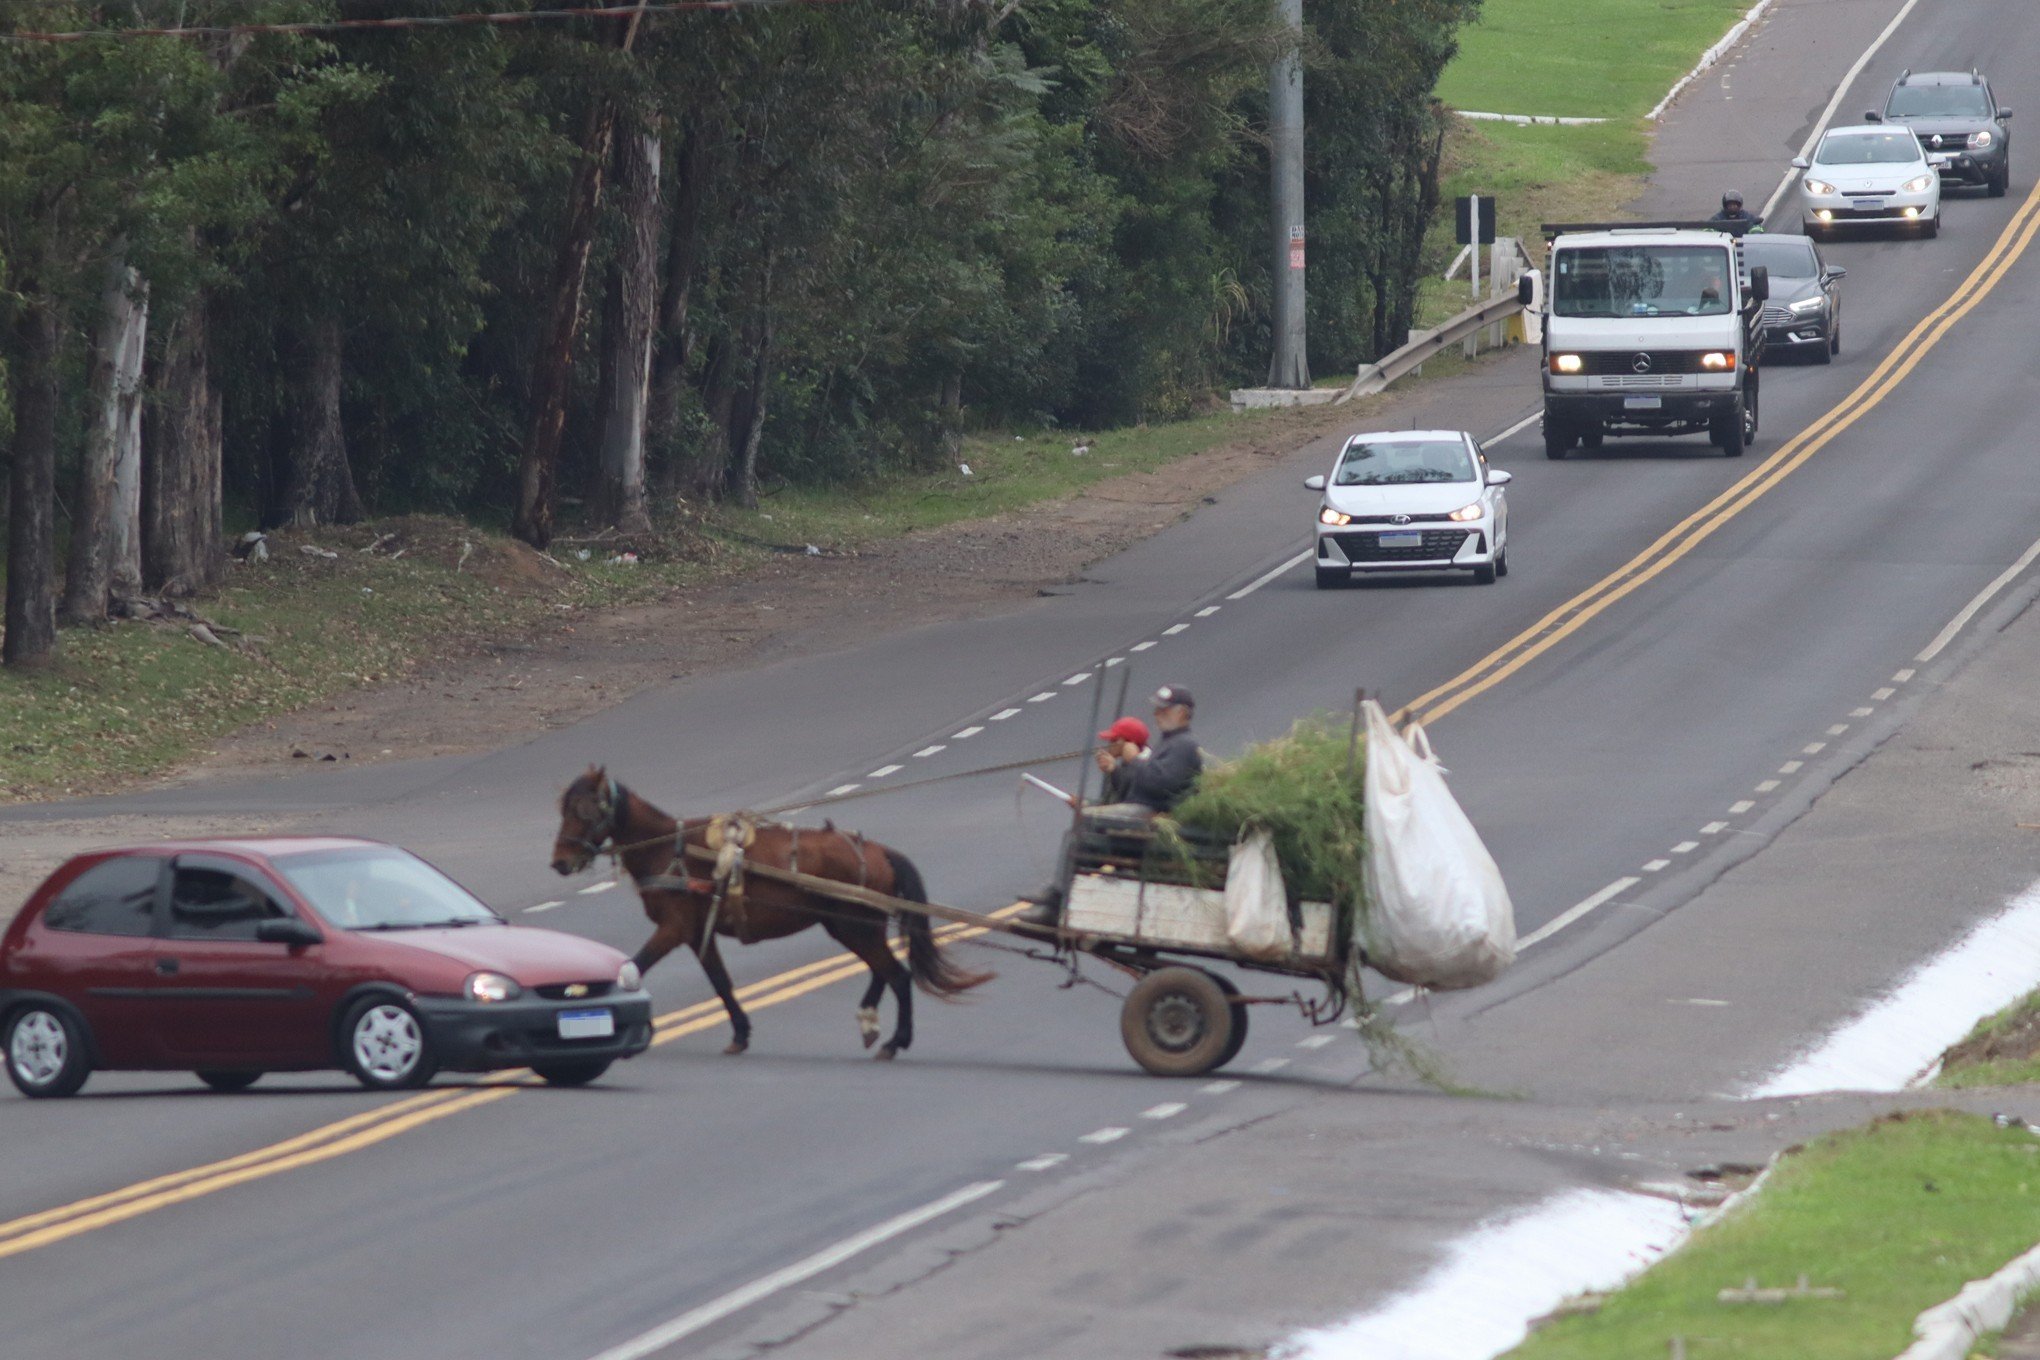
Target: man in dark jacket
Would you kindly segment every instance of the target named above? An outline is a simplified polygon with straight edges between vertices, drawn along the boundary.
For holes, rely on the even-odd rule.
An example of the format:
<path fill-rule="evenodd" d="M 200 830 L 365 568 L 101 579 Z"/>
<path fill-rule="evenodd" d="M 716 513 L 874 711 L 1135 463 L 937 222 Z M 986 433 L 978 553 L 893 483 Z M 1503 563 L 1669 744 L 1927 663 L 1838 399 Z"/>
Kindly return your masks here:
<path fill-rule="evenodd" d="M 1203 756 L 1190 731 L 1195 699 L 1184 687 L 1165 685 L 1153 697 L 1154 726 L 1160 734 L 1151 751 L 1137 755 L 1119 741 L 1111 741 L 1097 753 L 1096 761 L 1105 778 L 1107 796 L 1121 800 L 1093 805 L 1082 812 L 1087 825 L 1097 827 L 1130 820 L 1144 821 L 1174 808 L 1189 791 L 1202 771 Z M 1033 905 L 1020 919 L 1035 925 L 1054 925 L 1061 914 L 1061 888 L 1058 882 L 1024 899 Z M 1061 862 L 1067 864 L 1072 851 L 1072 839 L 1065 837 Z M 1111 729 L 1100 737 L 1111 737 Z"/>

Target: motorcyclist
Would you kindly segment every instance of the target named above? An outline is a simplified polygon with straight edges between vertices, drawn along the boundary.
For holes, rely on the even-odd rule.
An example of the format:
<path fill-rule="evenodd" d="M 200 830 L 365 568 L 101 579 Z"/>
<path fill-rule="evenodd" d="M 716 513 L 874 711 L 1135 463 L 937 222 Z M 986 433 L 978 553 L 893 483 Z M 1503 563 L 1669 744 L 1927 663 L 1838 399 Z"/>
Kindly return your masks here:
<path fill-rule="evenodd" d="M 1731 189 L 1722 195 L 1721 210 L 1709 218 L 1709 224 L 1721 226 L 1737 232 L 1761 231 L 1761 223 L 1745 209 L 1743 196 L 1740 191 Z"/>

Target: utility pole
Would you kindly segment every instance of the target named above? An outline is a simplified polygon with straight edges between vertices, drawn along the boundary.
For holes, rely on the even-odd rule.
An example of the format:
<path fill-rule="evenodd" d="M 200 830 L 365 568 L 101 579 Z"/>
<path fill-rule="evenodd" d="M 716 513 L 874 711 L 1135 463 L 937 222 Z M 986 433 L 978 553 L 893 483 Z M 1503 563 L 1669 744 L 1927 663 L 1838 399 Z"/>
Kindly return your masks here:
<path fill-rule="evenodd" d="M 1304 119 L 1300 49 L 1302 38 L 1302 0 L 1275 0 L 1277 19 L 1288 34 L 1283 50 L 1270 65 L 1271 190 L 1273 258 L 1272 295 L 1273 349 L 1267 386 L 1278 389 L 1307 389 L 1310 385 L 1306 348 L 1306 324 L 1303 125 Z"/>

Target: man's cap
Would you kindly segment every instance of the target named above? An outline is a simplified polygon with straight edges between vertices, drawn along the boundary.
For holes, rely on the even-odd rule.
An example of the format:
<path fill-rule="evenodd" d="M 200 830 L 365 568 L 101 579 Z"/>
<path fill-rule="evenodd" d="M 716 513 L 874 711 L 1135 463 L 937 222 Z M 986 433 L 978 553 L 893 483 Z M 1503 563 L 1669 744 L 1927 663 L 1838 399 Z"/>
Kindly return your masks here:
<path fill-rule="evenodd" d="M 1107 742 L 1131 742 L 1144 747 L 1150 742 L 1150 729 L 1143 720 L 1133 717 L 1121 717 L 1098 735 L 1100 740 Z"/>
<path fill-rule="evenodd" d="M 1723 196 L 1723 203 L 1743 204 L 1744 200 L 1742 193 L 1738 190 L 1729 190 Z"/>
<path fill-rule="evenodd" d="M 1194 700 L 1190 692 L 1182 686 L 1164 685 L 1156 691 L 1153 697 L 1153 707 L 1159 708 L 1177 705 L 1194 708 Z"/>

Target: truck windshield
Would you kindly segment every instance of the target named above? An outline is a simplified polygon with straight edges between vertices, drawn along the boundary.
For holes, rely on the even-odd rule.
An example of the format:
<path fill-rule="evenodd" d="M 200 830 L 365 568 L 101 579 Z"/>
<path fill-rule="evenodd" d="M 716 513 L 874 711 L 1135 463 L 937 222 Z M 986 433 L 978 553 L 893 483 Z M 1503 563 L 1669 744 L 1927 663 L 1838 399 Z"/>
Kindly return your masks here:
<path fill-rule="evenodd" d="M 1456 439 L 1436 440 L 1404 440 L 1355 441 L 1346 448 L 1333 482 L 1339 486 L 1370 486 L 1440 482 L 1466 482 L 1478 480 L 1475 466 L 1464 442 Z"/>
<path fill-rule="evenodd" d="M 1664 315 L 1720 315 L 1730 312 L 1730 253 L 1720 246 L 1624 245 L 1567 248 L 1556 253 L 1553 315 L 1573 317 L 1644 317 Z"/>
<path fill-rule="evenodd" d="M 1917 116 L 1988 117 L 1989 111 L 1983 88 L 1975 84 L 1941 85 L 1900 86 L 1894 90 L 1887 108 L 1887 117 L 1912 117 Z"/>

